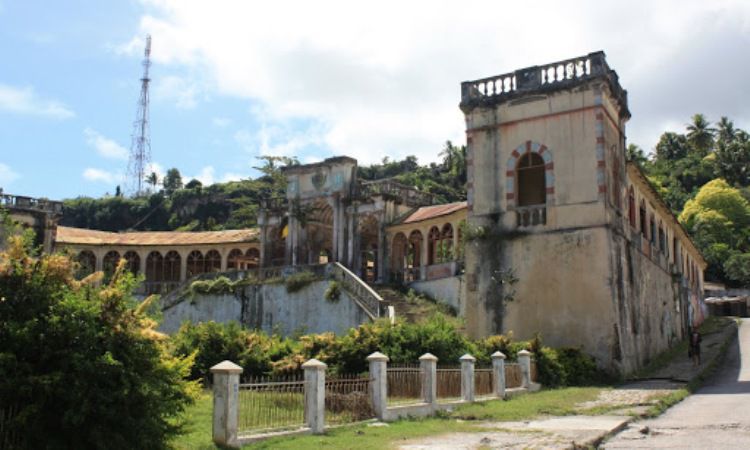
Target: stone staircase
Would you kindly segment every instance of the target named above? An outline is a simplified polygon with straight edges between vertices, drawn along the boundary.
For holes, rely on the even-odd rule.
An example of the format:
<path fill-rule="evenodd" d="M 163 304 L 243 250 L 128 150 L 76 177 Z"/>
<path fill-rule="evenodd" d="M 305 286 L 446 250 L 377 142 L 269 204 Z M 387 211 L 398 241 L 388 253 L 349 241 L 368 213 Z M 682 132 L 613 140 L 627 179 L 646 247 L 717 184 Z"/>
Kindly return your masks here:
<path fill-rule="evenodd" d="M 408 322 L 416 323 L 425 319 L 435 312 L 440 311 L 445 313 L 446 311 L 437 303 L 418 295 L 411 296 L 404 292 L 396 286 L 382 285 L 377 285 L 372 287 L 382 298 L 386 303 L 394 307 L 397 318 L 402 318 Z"/>

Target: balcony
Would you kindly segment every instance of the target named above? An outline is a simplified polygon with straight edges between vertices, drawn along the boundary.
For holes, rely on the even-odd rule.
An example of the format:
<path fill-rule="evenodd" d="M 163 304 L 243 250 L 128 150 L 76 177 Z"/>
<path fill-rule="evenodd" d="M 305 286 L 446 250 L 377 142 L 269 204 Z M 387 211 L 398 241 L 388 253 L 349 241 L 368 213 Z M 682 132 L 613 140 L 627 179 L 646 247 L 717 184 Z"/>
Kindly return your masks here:
<path fill-rule="evenodd" d="M 516 218 L 516 226 L 519 228 L 523 228 L 537 226 L 546 225 L 547 221 L 547 210 L 546 205 L 535 205 L 531 206 L 519 207 L 515 208 Z"/>

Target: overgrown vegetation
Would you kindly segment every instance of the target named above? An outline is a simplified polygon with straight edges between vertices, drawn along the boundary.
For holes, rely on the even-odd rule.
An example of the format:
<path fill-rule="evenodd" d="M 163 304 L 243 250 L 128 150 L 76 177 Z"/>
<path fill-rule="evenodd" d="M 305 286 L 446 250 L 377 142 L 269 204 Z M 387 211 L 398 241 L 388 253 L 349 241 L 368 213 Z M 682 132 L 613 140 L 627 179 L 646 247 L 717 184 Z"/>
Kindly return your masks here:
<path fill-rule="evenodd" d="M 656 189 L 693 238 L 709 264 L 705 279 L 724 282 L 732 286 L 750 286 L 750 168 L 750 134 L 744 130 L 736 128 L 731 120 L 723 116 L 714 126 L 701 114 L 695 114 L 686 128 L 686 133 L 665 132 L 648 158 L 639 147 L 631 145 L 628 150 L 628 158 L 640 164 Z"/>
<path fill-rule="evenodd" d="M 77 448 L 150 449 L 167 448 L 171 438 L 181 431 L 179 418 L 197 390 L 197 383 L 186 381 L 193 359 L 192 352 L 179 357 L 167 350 L 166 337 L 155 331 L 155 322 L 145 315 L 152 300 L 137 305 L 130 293 L 136 282 L 121 262 L 107 285 L 99 285 L 101 272 L 79 281 L 74 278 L 75 264 L 66 256 L 57 254 L 34 257 L 29 250 L 30 242 L 18 234 L 8 237 L 7 249 L 0 254 L 0 414 L 11 414 L 3 423 L 5 436 L 16 436 L 17 442 L 10 442 L 11 447 L 28 448 Z"/>
<path fill-rule="evenodd" d="M 547 386 L 581 385 L 601 381 L 603 376 L 597 369 L 593 359 L 578 349 L 554 349 L 543 346 L 540 337 L 527 341 L 514 341 L 512 336 L 497 335 L 477 340 L 469 339 L 460 329 L 460 321 L 441 314 L 436 314 L 420 324 L 399 322 L 392 324 L 385 320 L 364 324 L 341 336 L 330 333 L 304 335 L 294 339 L 243 329 L 237 323 L 223 324 L 208 322 L 197 324 L 185 323 L 172 338 L 173 350 L 176 356 L 190 355 L 197 351 L 191 377 L 208 381 L 209 368 L 218 362 L 228 359 L 240 364 L 248 375 L 288 374 L 300 371 L 300 365 L 312 357 L 325 362 L 333 373 L 362 373 L 368 370 L 366 357 L 376 351 L 386 353 L 392 363 L 415 363 L 422 354 L 430 352 L 446 363 L 456 363 L 462 354 L 469 353 L 475 356 L 479 365 L 490 365 L 492 352 L 500 351 L 507 355 L 509 361 L 513 361 L 520 350 L 527 349 L 534 352 L 538 364 L 540 381 Z"/>
<path fill-rule="evenodd" d="M 295 273 L 285 277 L 285 286 L 288 293 L 292 293 L 297 292 L 301 290 L 310 284 L 321 279 L 321 278 L 317 276 L 311 272 L 307 271 L 303 271 L 301 272 Z"/>
<path fill-rule="evenodd" d="M 335 303 L 339 301 L 341 293 L 341 289 L 339 283 L 336 281 L 331 281 L 324 294 L 324 298 L 331 303 Z"/>

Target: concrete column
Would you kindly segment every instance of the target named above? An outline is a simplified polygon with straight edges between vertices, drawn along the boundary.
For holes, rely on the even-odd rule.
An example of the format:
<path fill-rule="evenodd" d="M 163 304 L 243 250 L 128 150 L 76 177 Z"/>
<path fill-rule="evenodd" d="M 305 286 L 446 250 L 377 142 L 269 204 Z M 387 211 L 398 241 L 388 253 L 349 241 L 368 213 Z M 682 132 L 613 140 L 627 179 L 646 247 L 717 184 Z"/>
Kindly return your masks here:
<path fill-rule="evenodd" d="M 226 360 L 210 368 L 213 375 L 213 421 L 212 430 L 213 442 L 220 446 L 240 448 L 237 438 L 238 432 L 238 408 L 239 376 L 244 370 L 230 361 Z"/>
<path fill-rule="evenodd" d="M 422 397 L 424 402 L 432 404 L 436 403 L 437 399 L 436 392 L 436 367 L 438 358 L 428 352 L 419 358 L 420 364 L 422 383 Z"/>
<path fill-rule="evenodd" d="M 521 350 L 518 354 L 517 358 L 521 369 L 522 375 L 522 387 L 527 388 L 531 385 L 531 370 L 530 366 L 531 358 L 531 353 L 526 350 Z"/>
<path fill-rule="evenodd" d="M 452 223 L 453 231 L 452 252 L 452 256 L 451 260 L 456 261 L 458 261 L 459 248 L 458 233 L 458 222 L 456 223 Z"/>
<path fill-rule="evenodd" d="M 380 420 L 385 420 L 387 407 L 387 367 L 388 357 L 380 352 L 376 352 L 367 357 L 369 364 L 369 372 L 372 379 L 370 386 L 370 391 L 371 399 L 375 415 Z"/>
<path fill-rule="evenodd" d="M 307 426 L 310 428 L 313 434 L 323 434 L 325 426 L 325 372 L 327 365 L 316 359 L 312 359 L 300 366 L 304 369 L 305 391 L 305 400 L 304 415 Z"/>
<path fill-rule="evenodd" d="M 226 272 L 228 267 L 228 256 L 230 249 L 224 248 L 219 249 L 219 250 L 221 258 L 220 269 L 221 272 Z"/>
<path fill-rule="evenodd" d="M 187 280 L 187 262 L 188 256 L 190 252 L 188 251 L 186 252 L 179 252 L 180 256 L 180 281 L 183 282 Z M 164 258 L 166 255 L 169 251 L 168 250 L 163 253 Z"/>
<path fill-rule="evenodd" d="M 266 239 L 267 228 L 265 225 L 261 225 L 259 229 L 260 231 L 260 254 L 258 264 L 259 267 L 264 267 L 268 266 L 268 243 Z"/>
<path fill-rule="evenodd" d="M 332 209 L 333 226 L 332 227 L 332 244 L 331 253 L 332 261 L 330 262 L 335 262 L 339 261 L 339 230 L 340 224 L 339 207 L 339 203 L 337 198 L 333 197 L 328 199 L 327 199 L 329 205 Z"/>
<path fill-rule="evenodd" d="M 354 255 L 355 245 L 355 236 L 357 230 L 355 228 L 355 209 L 353 206 L 349 206 L 346 210 L 347 220 L 347 247 L 346 266 L 355 273 L 360 273 L 359 267 L 355 267 Z"/>
<path fill-rule="evenodd" d="M 139 275 L 141 275 L 144 277 L 144 281 L 148 282 L 149 280 L 146 279 L 147 258 L 148 258 L 149 251 L 138 251 L 137 253 L 139 257 L 140 261 L 139 268 Z"/>
<path fill-rule="evenodd" d="M 468 354 L 464 354 L 460 359 L 461 365 L 461 388 L 462 400 L 468 402 L 473 402 L 475 399 L 475 364 L 476 358 Z"/>
<path fill-rule="evenodd" d="M 505 361 L 506 357 L 501 351 L 497 351 L 491 355 L 493 372 L 493 392 L 496 397 L 501 398 L 505 397 L 506 380 L 505 377 Z"/>
<path fill-rule="evenodd" d="M 346 256 L 346 220 L 345 209 L 342 203 L 341 199 L 338 199 L 338 213 L 339 217 L 338 228 L 338 233 L 337 237 L 338 241 L 338 258 L 335 260 L 345 264 Z"/>
<path fill-rule="evenodd" d="M 103 263 L 104 251 L 100 249 L 95 249 L 97 250 L 93 250 L 94 256 L 95 254 L 95 271 L 103 271 Z"/>
<path fill-rule="evenodd" d="M 387 274 L 391 268 L 386 268 L 386 259 L 387 247 L 386 234 L 384 228 L 385 227 L 383 218 L 381 216 L 378 226 L 378 246 L 376 266 L 377 268 L 377 280 L 379 283 L 383 283 L 387 281 Z"/>

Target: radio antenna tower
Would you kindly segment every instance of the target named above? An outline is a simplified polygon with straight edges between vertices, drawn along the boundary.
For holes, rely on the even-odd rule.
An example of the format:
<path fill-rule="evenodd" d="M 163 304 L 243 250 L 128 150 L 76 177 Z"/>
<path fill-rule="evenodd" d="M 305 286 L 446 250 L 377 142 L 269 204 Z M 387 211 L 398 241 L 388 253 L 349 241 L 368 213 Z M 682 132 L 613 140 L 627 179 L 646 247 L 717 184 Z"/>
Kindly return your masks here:
<path fill-rule="evenodd" d="M 151 45 L 151 36 L 147 34 L 143 65 L 144 71 L 141 80 L 141 89 L 136 116 L 133 129 L 128 170 L 129 185 L 135 189 L 135 196 L 145 193 L 146 171 L 150 162 L 151 145 L 150 141 L 149 118 L 149 84 L 150 80 L 149 76 Z"/>

